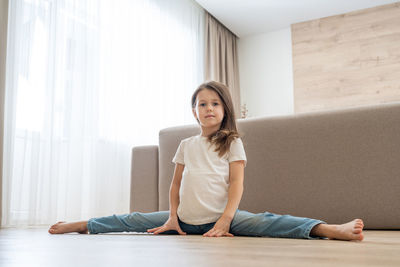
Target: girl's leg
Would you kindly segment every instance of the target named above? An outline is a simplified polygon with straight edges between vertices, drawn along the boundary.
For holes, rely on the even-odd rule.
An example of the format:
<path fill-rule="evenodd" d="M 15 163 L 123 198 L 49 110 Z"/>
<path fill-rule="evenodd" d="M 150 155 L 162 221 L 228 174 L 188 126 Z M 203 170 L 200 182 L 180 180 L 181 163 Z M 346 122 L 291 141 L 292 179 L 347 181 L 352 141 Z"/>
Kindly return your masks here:
<path fill-rule="evenodd" d="M 231 224 L 231 232 L 233 235 L 256 236 L 281 237 L 288 238 L 312 238 L 310 234 L 313 227 L 324 222 L 317 220 L 286 215 L 279 215 L 267 212 L 255 214 L 245 211 L 237 210 Z"/>
<path fill-rule="evenodd" d="M 162 212 L 144 213 L 134 212 L 130 214 L 107 216 L 108 217 L 93 218 L 88 221 L 75 222 L 71 223 L 58 223 L 52 226 L 49 230 L 50 233 L 55 234 L 67 233 L 71 232 L 88 233 L 94 234 L 98 233 L 119 232 L 145 232 L 149 229 L 163 225 L 169 217 L 169 211 L 160 211 Z"/>
<path fill-rule="evenodd" d="M 362 225 L 360 233 L 353 235 L 353 224 L 358 224 L 358 220 L 342 225 L 327 225 L 322 221 L 313 219 L 297 217 L 288 215 L 279 215 L 266 212 L 264 213 L 255 214 L 245 211 L 238 210 L 235 215 L 231 225 L 231 233 L 235 235 L 256 236 L 281 237 L 290 238 L 304 238 L 309 239 L 321 237 L 325 237 L 344 240 L 362 240 Z"/>

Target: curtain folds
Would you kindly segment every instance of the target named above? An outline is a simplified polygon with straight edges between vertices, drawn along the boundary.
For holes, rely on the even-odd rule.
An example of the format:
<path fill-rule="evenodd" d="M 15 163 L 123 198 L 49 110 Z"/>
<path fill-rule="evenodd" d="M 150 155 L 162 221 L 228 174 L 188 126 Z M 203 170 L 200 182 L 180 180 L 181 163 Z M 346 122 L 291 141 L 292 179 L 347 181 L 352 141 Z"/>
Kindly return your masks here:
<path fill-rule="evenodd" d="M 205 80 L 215 80 L 225 84 L 230 88 L 235 108 L 236 118 L 240 118 L 240 113 L 241 109 L 240 104 L 240 94 L 239 73 L 238 66 L 237 43 L 237 37 L 210 14 L 206 12 L 205 27 Z"/>
<path fill-rule="evenodd" d="M 203 81 L 204 53 L 204 11 L 192 0 L 122 0 L 118 1 L 80 0 L 14 0 L 9 2 L 7 66 L 3 176 L 3 211 L 2 226 L 48 225 L 59 220 L 80 220 L 94 217 L 128 212 L 130 185 L 130 151 L 133 146 L 158 143 L 158 130 L 170 126 L 195 123 L 191 113 L 190 102 L 191 93 Z"/>
<path fill-rule="evenodd" d="M 3 153 L 4 119 L 5 90 L 6 57 L 7 39 L 7 30 L 8 8 L 8 0 L 3 0 L 5 1 L 0 1 L 0 223 L 2 216 L 2 189 L 3 167 Z"/>

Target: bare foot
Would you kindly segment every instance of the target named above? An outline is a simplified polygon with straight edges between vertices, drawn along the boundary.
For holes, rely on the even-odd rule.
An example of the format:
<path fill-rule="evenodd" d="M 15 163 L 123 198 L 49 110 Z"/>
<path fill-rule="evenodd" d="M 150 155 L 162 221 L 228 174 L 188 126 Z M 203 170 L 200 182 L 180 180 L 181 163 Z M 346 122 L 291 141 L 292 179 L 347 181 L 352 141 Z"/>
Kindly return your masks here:
<path fill-rule="evenodd" d="M 347 241 L 354 240 L 362 241 L 364 239 L 363 230 L 364 225 L 362 219 L 356 219 L 345 224 L 337 225 L 322 224 L 315 226 L 311 233 L 311 234 L 316 236 L 327 237 L 330 239 L 347 240 Z"/>
<path fill-rule="evenodd" d="M 82 234 L 88 234 L 87 223 L 87 221 L 82 221 L 78 222 L 74 222 L 70 223 L 63 222 L 59 222 L 51 226 L 48 231 L 51 234 L 59 234 L 75 232 Z"/>

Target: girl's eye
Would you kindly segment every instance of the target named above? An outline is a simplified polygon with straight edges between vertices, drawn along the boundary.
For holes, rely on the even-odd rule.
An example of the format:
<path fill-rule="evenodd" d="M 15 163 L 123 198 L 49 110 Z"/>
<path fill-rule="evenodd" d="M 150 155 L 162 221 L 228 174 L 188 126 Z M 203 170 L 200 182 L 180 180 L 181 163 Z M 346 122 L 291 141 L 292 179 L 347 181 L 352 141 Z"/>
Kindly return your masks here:
<path fill-rule="evenodd" d="M 215 106 L 219 105 L 220 104 L 216 102 L 212 104 L 214 105 Z"/>
<path fill-rule="evenodd" d="M 203 107 L 205 106 L 205 103 L 201 103 L 200 106 Z"/>

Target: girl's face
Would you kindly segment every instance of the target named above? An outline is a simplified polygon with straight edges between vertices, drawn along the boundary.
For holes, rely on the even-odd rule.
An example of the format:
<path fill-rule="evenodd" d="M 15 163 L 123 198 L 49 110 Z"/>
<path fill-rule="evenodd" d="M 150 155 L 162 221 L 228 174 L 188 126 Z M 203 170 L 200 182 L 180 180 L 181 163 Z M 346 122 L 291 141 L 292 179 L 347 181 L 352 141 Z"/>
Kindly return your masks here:
<path fill-rule="evenodd" d="M 202 135 L 207 136 L 215 132 L 220 129 L 221 124 L 224 117 L 224 109 L 223 104 L 219 96 L 215 91 L 207 89 L 203 89 L 197 94 L 196 101 L 196 105 L 194 109 L 193 108 L 193 113 L 195 117 L 198 121 L 202 129 Z"/>

